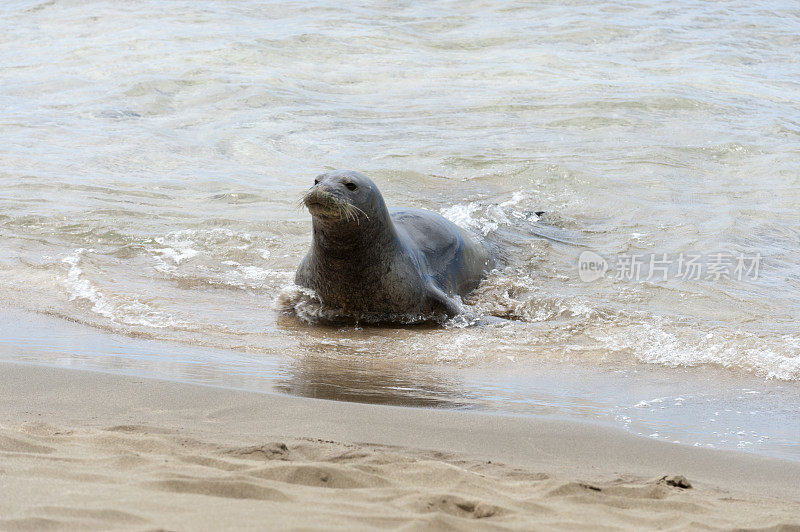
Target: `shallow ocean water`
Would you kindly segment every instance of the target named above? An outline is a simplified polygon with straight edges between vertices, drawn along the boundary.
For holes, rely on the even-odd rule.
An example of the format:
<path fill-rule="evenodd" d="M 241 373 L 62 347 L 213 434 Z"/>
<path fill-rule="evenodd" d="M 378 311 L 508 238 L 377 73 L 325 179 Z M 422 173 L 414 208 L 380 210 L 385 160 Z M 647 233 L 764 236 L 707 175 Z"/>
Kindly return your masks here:
<path fill-rule="evenodd" d="M 494 1 L 355 5 L 326 2 L 72 2 L 9 1 L 0 6 L 0 296 L 5 303 L 0 357 L 9 360 L 112 371 L 327 398 L 586 419 L 611 424 L 651 437 L 800 459 L 800 265 L 800 173 L 800 7 L 791 2 L 533 2 L 520 7 Z M 296 203 L 318 173 L 335 168 L 359 169 L 376 180 L 389 204 L 432 209 L 505 247 L 510 260 L 465 301 L 465 316 L 441 326 L 387 327 L 319 325 L 285 310 L 299 301 L 291 279 L 310 241 L 310 218 Z M 591 280 L 589 264 L 605 265 L 608 270 Z"/>

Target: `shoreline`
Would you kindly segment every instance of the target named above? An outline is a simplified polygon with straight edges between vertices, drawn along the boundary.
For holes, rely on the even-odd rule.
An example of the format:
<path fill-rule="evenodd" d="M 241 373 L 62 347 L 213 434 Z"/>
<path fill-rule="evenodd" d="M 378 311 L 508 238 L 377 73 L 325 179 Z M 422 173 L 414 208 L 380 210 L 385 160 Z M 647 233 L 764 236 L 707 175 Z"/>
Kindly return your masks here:
<path fill-rule="evenodd" d="M 523 502 L 512 498 L 522 477 L 530 480 L 525 489 L 542 488 L 540 504 L 547 506 L 558 493 L 555 515 L 585 512 L 587 501 L 596 509 L 652 501 L 652 510 L 663 517 L 663 503 L 689 502 L 720 519 L 727 515 L 735 525 L 800 524 L 795 516 L 800 508 L 800 463 L 730 451 L 705 449 L 656 441 L 590 423 L 441 410 L 347 403 L 235 390 L 95 372 L 0 362 L 0 454 L 5 456 L 0 472 L 0 482 L 13 496 L 0 505 L 1 528 L 22 528 L 40 509 L 66 505 L 63 493 L 45 489 L 55 473 L 42 465 L 60 455 L 63 469 L 57 475 L 75 493 L 113 482 L 121 491 L 105 495 L 112 510 L 132 513 L 131 498 L 145 497 L 142 486 L 154 487 L 152 504 L 159 508 L 166 499 L 191 506 L 199 496 L 204 501 L 264 501 L 257 493 L 273 493 L 272 504 L 288 504 L 283 498 L 294 501 L 329 500 L 333 491 L 347 500 L 348 489 L 332 490 L 318 486 L 318 475 L 357 488 L 369 515 L 375 491 L 406 501 L 404 493 L 427 493 L 426 489 L 397 482 L 393 459 L 402 472 L 415 463 L 417 477 L 430 491 L 430 502 L 444 493 L 449 502 L 437 511 L 397 511 L 396 519 L 428 525 L 431 515 L 454 520 L 473 519 L 482 512 L 494 513 L 481 523 L 536 523 L 536 511 L 526 516 Z M 260 484 L 242 481 L 242 456 L 220 455 L 220 449 L 258 449 Z M 301 453 L 304 469 L 280 480 L 272 459 L 264 454 Z M 309 526 L 308 515 L 289 506 L 293 521 L 280 521 L 279 526 Z M 660 477 L 684 475 L 694 487 L 686 490 L 665 485 Z M 148 502 L 145 519 L 161 526 L 175 526 Z M 367 458 L 335 463 L 323 458 L 336 450 Z M 482 501 L 477 474 L 492 480 L 491 500 Z M 166 471 L 149 462 L 139 463 L 143 455 L 165 454 Z M 369 527 L 371 522 L 357 512 L 341 522 Z M 619 527 L 634 526 L 621 509 Z M 462 479 L 451 485 L 441 467 Z M 71 454 L 81 443 L 86 463 Z M 177 528 L 200 528 L 201 522 L 189 521 Z M 194 446 L 196 452 L 188 459 L 184 452 Z M 219 521 L 220 526 L 249 521 Z M 30 500 L 34 488 L 45 491 Z"/>
<path fill-rule="evenodd" d="M 256 392 L 399 406 L 439 407 L 500 415 L 587 421 L 641 436 L 656 433 L 660 442 L 679 442 L 735 451 L 745 445 L 749 453 L 799 462 L 797 406 L 800 402 L 800 383 L 772 382 L 714 367 L 667 368 L 650 364 L 631 364 L 621 375 L 615 367 L 555 363 L 513 364 L 513 369 L 492 364 L 471 368 L 406 363 L 381 360 L 366 365 L 351 357 L 285 356 L 281 350 L 262 356 L 189 343 L 129 336 L 34 312 L 4 308 L 0 310 L 0 360 L 12 363 L 89 371 Z"/>

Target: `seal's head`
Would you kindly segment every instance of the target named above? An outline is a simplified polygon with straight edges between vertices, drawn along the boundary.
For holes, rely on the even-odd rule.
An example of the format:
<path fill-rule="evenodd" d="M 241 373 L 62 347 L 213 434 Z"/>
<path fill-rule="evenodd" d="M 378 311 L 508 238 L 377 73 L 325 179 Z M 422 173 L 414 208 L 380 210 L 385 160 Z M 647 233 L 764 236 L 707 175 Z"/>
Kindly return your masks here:
<path fill-rule="evenodd" d="M 340 170 L 319 175 L 314 182 L 314 186 L 303 196 L 303 202 L 315 220 L 327 224 L 348 224 L 361 225 L 386 210 L 381 195 L 374 183 L 366 176 L 358 172 Z"/>

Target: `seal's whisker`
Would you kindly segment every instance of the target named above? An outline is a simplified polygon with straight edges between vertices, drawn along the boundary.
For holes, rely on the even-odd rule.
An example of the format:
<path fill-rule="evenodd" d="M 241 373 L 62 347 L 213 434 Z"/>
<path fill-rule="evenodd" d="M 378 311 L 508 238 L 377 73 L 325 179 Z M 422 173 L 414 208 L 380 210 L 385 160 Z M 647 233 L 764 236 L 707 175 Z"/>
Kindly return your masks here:
<path fill-rule="evenodd" d="M 307 202 L 313 198 L 314 203 L 321 204 L 332 213 L 334 213 L 347 222 L 354 222 L 360 226 L 362 214 L 366 220 L 370 219 L 366 212 L 360 208 L 341 198 L 321 190 L 311 189 L 304 194 L 299 200 L 297 204 L 298 208 L 308 207 Z"/>
<path fill-rule="evenodd" d="M 343 204 L 344 211 L 346 218 L 347 221 L 350 221 L 354 219 L 352 207 L 350 204 L 344 203 L 346 204 Z"/>
<path fill-rule="evenodd" d="M 350 213 L 348 208 L 348 204 L 337 199 L 337 203 L 336 203 L 339 215 L 344 216 L 347 221 L 351 220 L 350 219 Z"/>
<path fill-rule="evenodd" d="M 353 205 L 350 205 L 350 207 L 356 211 L 357 211 L 364 215 L 367 221 L 370 219 L 366 212 L 359 208 Z"/>

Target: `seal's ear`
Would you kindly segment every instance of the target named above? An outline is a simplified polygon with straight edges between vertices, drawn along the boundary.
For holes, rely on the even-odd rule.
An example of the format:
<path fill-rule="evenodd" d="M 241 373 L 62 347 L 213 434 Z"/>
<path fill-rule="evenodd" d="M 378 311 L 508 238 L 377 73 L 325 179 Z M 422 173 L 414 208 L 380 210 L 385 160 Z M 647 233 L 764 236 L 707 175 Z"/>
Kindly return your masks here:
<path fill-rule="evenodd" d="M 445 313 L 450 317 L 460 314 L 461 310 L 455 300 L 449 297 L 431 281 L 429 281 L 426 286 L 426 297 L 430 303 L 431 308 L 435 311 L 441 311 Z"/>

